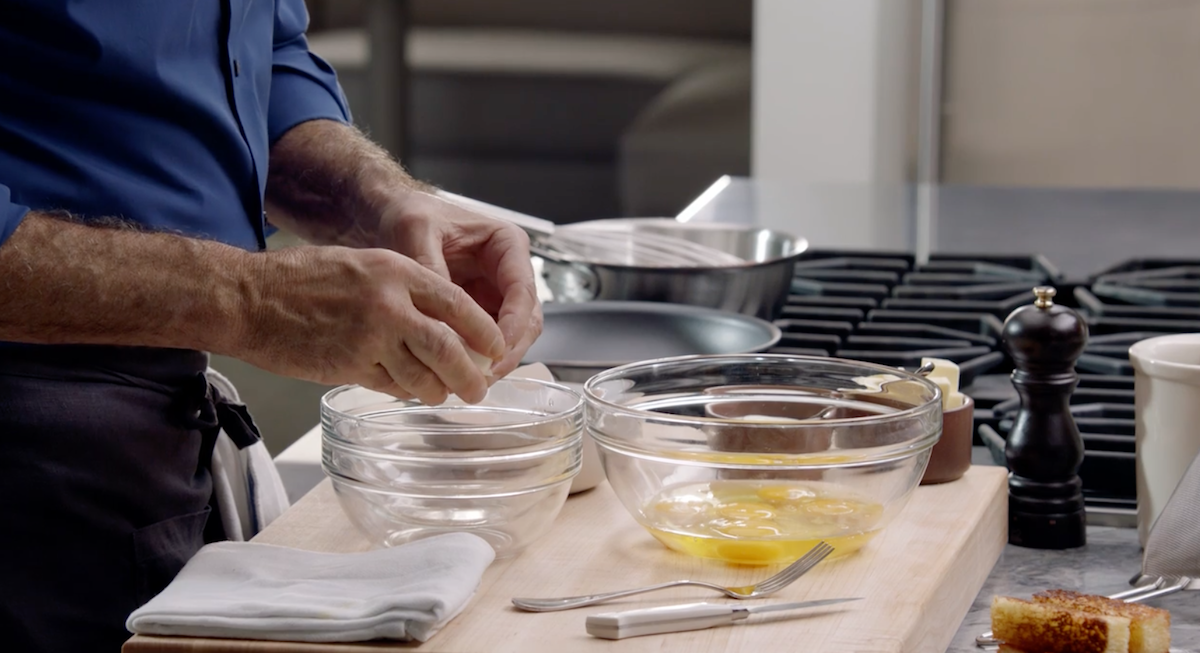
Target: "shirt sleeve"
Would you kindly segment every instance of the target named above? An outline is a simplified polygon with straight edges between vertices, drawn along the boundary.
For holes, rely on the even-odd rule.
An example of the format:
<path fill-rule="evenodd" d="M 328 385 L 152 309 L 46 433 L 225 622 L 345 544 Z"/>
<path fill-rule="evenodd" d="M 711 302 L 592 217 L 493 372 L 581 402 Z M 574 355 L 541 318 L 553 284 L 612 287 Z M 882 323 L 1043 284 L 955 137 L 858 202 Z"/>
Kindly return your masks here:
<path fill-rule="evenodd" d="M 12 201 L 10 188 L 0 183 L 0 245 L 7 241 L 30 209 Z"/>
<path fill-rule="evenodd" d="M 313 119 L 330 119 L 348 123 L 352 120 L 349 109 L 333 68 L 325 61 L 310 51 L 305 35 L 309 19 L 304 0 L 278 0 L 276 5 L 273 52 L 272 80 L 268 111 L 268 128 L 270 143 L 274 142 L 294 126 Z"/>

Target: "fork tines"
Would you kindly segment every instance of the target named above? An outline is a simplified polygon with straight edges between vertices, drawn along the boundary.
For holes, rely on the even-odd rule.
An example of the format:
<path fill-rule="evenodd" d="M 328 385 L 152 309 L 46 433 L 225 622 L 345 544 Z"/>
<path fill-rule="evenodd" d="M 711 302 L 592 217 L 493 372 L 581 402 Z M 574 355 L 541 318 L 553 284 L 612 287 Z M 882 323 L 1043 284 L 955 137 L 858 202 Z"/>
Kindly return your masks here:
<path fill-rule="evenodd" d="M 835 549 L 827 543 L 821 541 L 801 557 L 779 573 L 757 585 L 756 590 L 763 592 L 769 592 L 776 588 L 782 587 L 790 583 L 830 555 Z"/>

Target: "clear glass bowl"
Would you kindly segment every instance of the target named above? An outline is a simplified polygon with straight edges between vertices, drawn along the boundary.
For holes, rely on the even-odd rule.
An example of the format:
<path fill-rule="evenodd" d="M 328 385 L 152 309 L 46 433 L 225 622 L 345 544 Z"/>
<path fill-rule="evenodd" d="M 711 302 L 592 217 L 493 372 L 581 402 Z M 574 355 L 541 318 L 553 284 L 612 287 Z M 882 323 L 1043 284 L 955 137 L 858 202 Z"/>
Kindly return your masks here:
<path fill-rule="evenodd" d="M 920 480 L 941 431 L 940 393 L 936 385 L 918 376 L 884 366 L 840 359 L 782 355 L 751 354 L 720 356 L 690 356 L 640 362 L 617 367 L 593 376 L 584 386 L 587 429 L 598 447 L 609 483 L 632 516 L 667 547 L 693 555 L 742 564 L 790 563 L 822 539 L 835 547 L 834 557 L 850 554 L 863 546 L 894 518 Z"/>
<path fill-rule="evenodd" d="M 343 386 L 326 394 L 321 401 L 323 469 L 330 478 L 341 505 L 353 522 L 376 543 L 387 547 L 443 532 L 471 532 L 487 540 L 501 557 L 513 556 L 547 532 L 565 501 L 572 480 L 581 466 L 583 404 L 580 395 L 561 385 L 534 380 L 502 379 L 493 384 L 482 403 L 470 405 L 453 396 L 440 406 L 428 406 L 354 386 Z"/>

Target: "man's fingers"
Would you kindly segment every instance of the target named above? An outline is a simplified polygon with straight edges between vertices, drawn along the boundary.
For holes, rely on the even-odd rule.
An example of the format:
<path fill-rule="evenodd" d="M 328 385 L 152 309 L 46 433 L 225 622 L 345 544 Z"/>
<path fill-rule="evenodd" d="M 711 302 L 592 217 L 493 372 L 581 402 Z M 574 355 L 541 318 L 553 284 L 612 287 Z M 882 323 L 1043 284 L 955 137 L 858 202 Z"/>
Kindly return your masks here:
<path fill-rule="evenodd" d="M 500 358 L 506 352 L 505 337 L 501 329 L 488 313 L 461 287 L 441 279 L 425 279 L 420 283 L 415 283 L 410 290 L 411 300 L 416 309 L 426 316 L 445 323 L 457 334 L 461 336 L 470 349 L 494 360 Z"/>
<path fill-rule="evenodd" d="M 540 308 L 529 251 L 528 236 L 522 231 L 510 225 L 496 231 L 483 248 L 484 270 L 494 275 L 494 284 L 502 299 L 497 320 L 506 343 L 506 356 L 523 345 L 526 350 L 532 342 L 528 337 L 530 330 L 534 330 L 533 338 L 540 334 L 541 324 Z"/>
<path fill-rule="evenodd" d="M 469 357 L 465 347 L 456 333 L 433 320 L 426 319 L 405 333 L 405 345 L 423 369 L 432 370 L 444 387 L 469 403 L 476 403 L 483 400 L 487 392 L 487 382 L 483 373 Z"/>
<path fill-rule="evenodd" d="M 540 304 L 536 304 L 532 315 L 527 320 L 524 326 L 515 323 L 518 318 L 517 314 L 510 314 L 502 318 L 501 329 L 509 333 L 517 334 L 510 350 L 501 361 L 493 367 L 493 373 L 496 378 L 501 378 L 517 368 L 529 349 L 542 331 L 543 318 Z M 514 324 L 506 324 L 504 320 Z"/>
<path fill-rule="evenodd" d="M 541 306 L 536 294 L 536 290 L 516 283 L 506 291 L 497 322 L 506 344 L 506 357 L 516 351 L 523 355 L 541 333 L 543 320 Z"/>
<path fill-rule="evenodd" d="M 378 392 L 385 393 L 402 400 L 410 400 L 414 398 L 413 394 L 402 388 L 393 380 L 385 368 L 380 364 L 375 364 L 372 369 L 359 383 L 362 387 Z"/>
<path fill-rule="evenodd" d="M 449 392 L 446 386 L 435 372 L 424 364 L 410 349 L 405 342 L 400 342 L 396 348 L 380 363 L 394 383 L 400 388 L 409 392 L 423 403 L 430 405 L 439 405 L 447 399 Z"/>
<path fill-rule="evenodd" d="M 519 366 L 524 356 L 542 331 L 543 318 L 528 250 L 528 237 L 519 230 L 504 230 L 494 235 L 485 250 L 486 270 L 494 270 L 494 286 L 502 298 L 498 312 L 497 323 L 504 338 L 505 346 L 504 358 L 492 368 L 496 378 L 503 377 Z"/>

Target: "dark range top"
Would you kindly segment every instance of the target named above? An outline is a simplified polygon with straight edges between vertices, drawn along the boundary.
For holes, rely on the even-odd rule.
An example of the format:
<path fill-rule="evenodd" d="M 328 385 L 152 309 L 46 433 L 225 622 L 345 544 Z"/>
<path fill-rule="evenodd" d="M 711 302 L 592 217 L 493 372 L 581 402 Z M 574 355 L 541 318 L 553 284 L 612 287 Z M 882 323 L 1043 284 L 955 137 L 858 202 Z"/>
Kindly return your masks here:
<path fill-rule="evenodd" d="M 1200 332 L 1200 260 L 1132 260 L 1079 281 L 1066 278 L 1042 256 L 934 255 L 926 265 L 918 265 L 911 254 L 812 250 L 797 265 L 791 296 L 777 324 L 785 335 L 773 352 L 844 357 L 915 369 L 923 357 L 945 358 L 960 364 L 962 390 L 975 400 L 976 444 L 989 447 L 997 464 L 1004 464 L 1004 440 L 1019 402 L 1009 379 L 1013 367 L 999 340 L 1003 321 L 1016 307 L 1033 302 L 1032 287 L 1051 284 L 1059 290 L 1055 302 L 1076 308 L 1089 322 L 1089 342 L 1076 367 L 1081 378 L 1070 405 L 1084 441 L 1085 458 L 1080 471 L 1091 524 L 1136 525 L 1133 371 L 1128 359 L 1128 346 L 1142 339 L 1168 333 Z"/>

